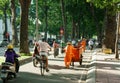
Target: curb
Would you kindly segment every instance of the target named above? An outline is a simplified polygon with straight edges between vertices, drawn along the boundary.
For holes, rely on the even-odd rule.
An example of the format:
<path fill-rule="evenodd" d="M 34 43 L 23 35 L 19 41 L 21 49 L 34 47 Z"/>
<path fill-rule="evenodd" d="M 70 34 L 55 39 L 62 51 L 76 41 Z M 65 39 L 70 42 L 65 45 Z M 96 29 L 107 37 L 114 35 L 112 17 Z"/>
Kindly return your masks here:
<path fill-rule="evenodd" d="M 91 61 L 91 65 L 93 65 L 93 66 L 89 68 L 87 75 L 87 78 L 86 83 L 96 83 L 96 68 L 95 63 L 92 63 Z"/>
<path fill-rule="evenodd" d="M 18 61 L 20 62 L 20 66 L 32 61 L 32 57 L 31 57 Z"/>
<path fill-rule="evenodd" d="M 20 66 L 32 61 L 32 57 L 30 57 L 25 59 L 19 60 L 20 64 Z M 0 64 L 0 68 L 1 70 L 1 66 Z"/>
<path fill-rule="evenodd" d="M 92 54 L 91 59 L 92 57 L 90 64 L 90 66 L 88 70 L 87 76 L 86 83 L 96 83 L 96 55 Z"/>

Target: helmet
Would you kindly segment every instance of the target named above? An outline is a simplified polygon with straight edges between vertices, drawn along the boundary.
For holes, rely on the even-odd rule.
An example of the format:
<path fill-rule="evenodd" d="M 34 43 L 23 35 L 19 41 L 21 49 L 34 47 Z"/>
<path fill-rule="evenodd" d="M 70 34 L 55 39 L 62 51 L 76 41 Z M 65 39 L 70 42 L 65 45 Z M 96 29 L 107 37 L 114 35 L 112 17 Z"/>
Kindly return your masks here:
<path fill-rule="evenodd" d="M 10 44 L 6 47 L 9 49 L 13 49 L 13 45 L 11 44 Z"/>

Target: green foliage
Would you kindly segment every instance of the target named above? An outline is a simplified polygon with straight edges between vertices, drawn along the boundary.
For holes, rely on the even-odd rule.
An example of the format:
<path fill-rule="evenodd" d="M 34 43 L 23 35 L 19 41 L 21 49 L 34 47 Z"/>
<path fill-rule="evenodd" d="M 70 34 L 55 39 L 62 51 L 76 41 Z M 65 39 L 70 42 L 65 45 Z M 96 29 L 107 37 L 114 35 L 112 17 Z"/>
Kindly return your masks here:
<path fill-rule="evenodd" d="M 85 0 L 88 2 L 93 3 L 96 7 L 101 8 L 105 8 L 105 7 L 117 5 L 118 2 L 119 4 L 120 0 Z"/>
<path fill-rule="evenodd" d="M 51 34 L 57 35 L 59 33 L 59 29 L 61 25 L 61 21 L 60 18 L 61 20 L 60 11 L 61 11 L 59 5 L 58 1 L 54 0 L 47 0 L 48 12 L 48 32 Z M 39 25 L 39 31 L 42 32 L 40 31 L 44 32 L 45 30 L 45 20 L 44 22 L 45 18 L 45 12 L 44 14 L 45 6 L 45 1 L 43 0 L 38 0 L 38 5 L 39 3 L 38 8 L 39 12 L 38 10 L 38 15 L 39 17 L 38 18 L 41 22 L 43 24 Z M 34 0 L 32 5 L 31 3 L 31 5 L 29 14 L 30 18 L 31 18 L 29 24 L 30 22 L 30 27 L 29 28 L 30 32 L 36 32 L 35 31 L 35 24 L 33 23 L 36 17 L 36 3 Z M 30 33 L 32 34 L 34 33 Z"/>
<path fill-rule="evenodd" d="M 109 5 L 113 5 L 117 3 L 120 0 L 109 0 L 111 2 L 108 2 L 108 0 L 77 0 L 64 0 L 65 4 L 65 8 L 66 22 L 66 30 L 67 35 L 71 35 L 72 29 L 72 17 L 78 24 L 79 29 L 80 27 L 80 34 L 82 35 L 84 31 L 86 34 L 87 35 L 96 35 L 97 30 L 95 25 L 96 25 L 94 21 L 92 13 L 90 4 L 91 3 L 94 4 L 97 8 L 93 7 L 95 8 L 95 15 L 97 19 L 98 23 L 103 22 L 104 14 L 105 11 L 104 10 L 105 7 L 109 7 Z M 48 15 L 48 31 L 50 34 L 59 35 L 59 30 L 62 25 L 62 18 L 61 9 L 60 0 L 46 0 L 47 1 Z M 36 17 L 36 0 L 33 0 L 33 2 L 30 6 L 29 15 L 29 30 L 28 28 L 29 35 L 30 35 L 34 36 L 33 32 L 34 34 L 36 27 L 36 26 L 34 22 Z M 39 26 L 39 33 L 45 31 L 45 0 L 39 0 L 38 1 L 38 17 L 42 24 L 40 25 Z M 5 8 L 4 7 L 5 2 L 9 2 L 11 0 L 0 0 L 0 17 L 3 15 L 3 10 L 1 8 Z M 17 13 L 16 24 L 19 25 L 20 23 L 20 12 Z M 18 11 L 20 11 L 20 7 L 18 1 L 19 0 L 15 0 Z M 9 15 L 11 14 L 7 12 L 8 16 Z M 113 1 L 115 3 L 113 4 L 112 1 Z M 91 2 L 90 3 L 86 3 L 89 2 Z M 100 27 L 102 27 L 101 25 Z M 100 9 L 101 8 L 103 9 Z"/>
<path fill-rule="evenodd" d="M 2 18 L 4 14 L 4 10 L 6 10 L 6 11 L 9 17 L 10 15 L 10 0 L 0 0 L 0 14 L 1 18 Z"/>

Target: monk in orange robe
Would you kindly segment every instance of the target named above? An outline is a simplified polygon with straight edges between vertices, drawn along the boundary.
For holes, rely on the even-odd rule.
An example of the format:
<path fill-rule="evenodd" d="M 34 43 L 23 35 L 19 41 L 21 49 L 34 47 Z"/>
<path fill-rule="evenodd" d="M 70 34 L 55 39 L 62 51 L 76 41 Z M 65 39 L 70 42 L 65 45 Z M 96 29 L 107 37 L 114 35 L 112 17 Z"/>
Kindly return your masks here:
<path fill-rule="evenodd" d="M 81 42 L 82 51 L 85 52 L 86 46 L 86 39 L 84 37 L 83 40 Z"/>
<path fill-rule="evenodd" d="M 74 49 L 73 45 L 69 42 L 68 42 L 66 47 L 65 48 L 65 55 L 64 60 L 66 68 L 69 68 L 70 64 L 72 60 L 73 54 L 73 49 Z"/>

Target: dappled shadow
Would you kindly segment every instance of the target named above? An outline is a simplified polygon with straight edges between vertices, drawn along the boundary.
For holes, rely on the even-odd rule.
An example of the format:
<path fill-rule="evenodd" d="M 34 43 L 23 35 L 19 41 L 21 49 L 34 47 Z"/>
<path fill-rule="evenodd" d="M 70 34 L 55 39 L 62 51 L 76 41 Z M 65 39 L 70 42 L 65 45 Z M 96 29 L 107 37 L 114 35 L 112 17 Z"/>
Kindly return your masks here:
<path fill-rule="evenodd" d="M 53 65 L 49 65 L 49 68 L 54 69 L 60 70 L 61 69 L 66 69 L 65 66 Z"/>
<path fill-rule="evenodd" d="M 58 74 L 54 73 L 49 73 L 49 75 L 41 76 L 40 73 L 36 74 L 28 72 L 21 72 L 19 73 L 17 78 L 12 80 L 9 80 L 9 83 L 78 83 L 78 81 L 80 78 L 80 74 L 67 74 L 63 73 L 65 74 L 61 73 L 56 73 Z M 82 79 L 81 77 L 82 80 L 86 80 L 86 76 L 84 75 Z M 0 80 L 0 83 L 2 83 L 2 80 Z"/>
<path fill-rule="evenodd" d="M 58 56 L 60 57 L 56 57 L 59 58 L 64 58 L 64 56 Z"/>

